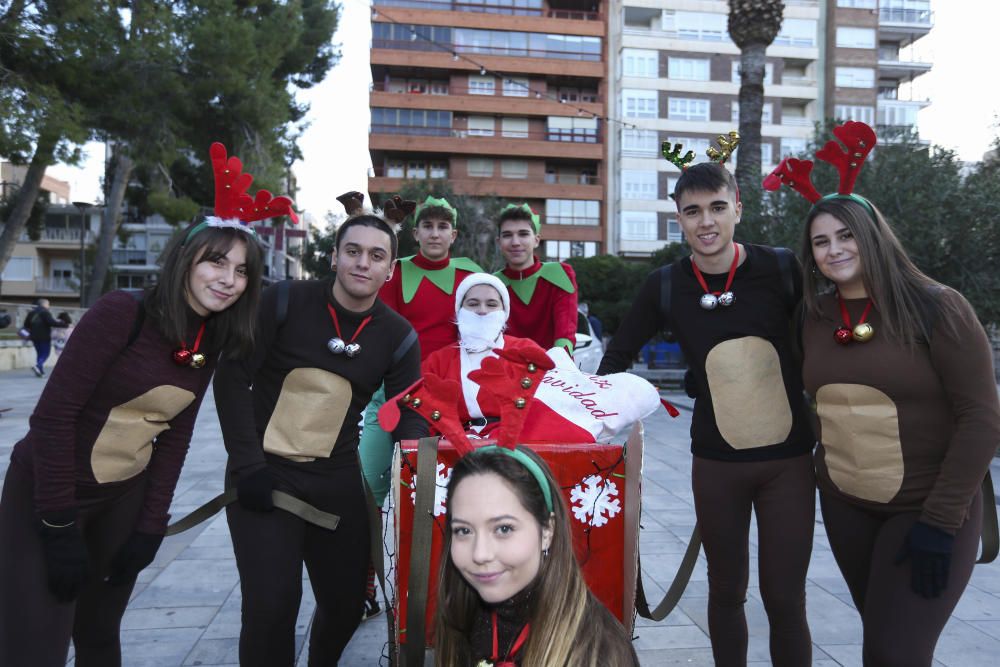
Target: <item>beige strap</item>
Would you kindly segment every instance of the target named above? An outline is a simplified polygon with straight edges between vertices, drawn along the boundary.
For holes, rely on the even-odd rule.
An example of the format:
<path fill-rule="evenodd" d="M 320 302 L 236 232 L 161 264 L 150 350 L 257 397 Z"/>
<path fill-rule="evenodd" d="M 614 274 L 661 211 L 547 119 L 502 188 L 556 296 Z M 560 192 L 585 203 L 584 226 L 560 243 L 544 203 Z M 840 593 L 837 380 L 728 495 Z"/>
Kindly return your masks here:
<path fill-rule="evenodd" d="M 288 512 L 311 524 L 330 530 L 336 530 L 340 520 L 339 516 L 319 510 L 302 500 L 282 491 L 274 490 L 271 495 L 275 507 Z M 180 533 L 196 526 L 212 517 L 227 505 L 237 500 L 237 493 L 236 488 L 232 487 L 206 503 L 183 518 L 168 526 L 165 535 L 170 536 Z"/>

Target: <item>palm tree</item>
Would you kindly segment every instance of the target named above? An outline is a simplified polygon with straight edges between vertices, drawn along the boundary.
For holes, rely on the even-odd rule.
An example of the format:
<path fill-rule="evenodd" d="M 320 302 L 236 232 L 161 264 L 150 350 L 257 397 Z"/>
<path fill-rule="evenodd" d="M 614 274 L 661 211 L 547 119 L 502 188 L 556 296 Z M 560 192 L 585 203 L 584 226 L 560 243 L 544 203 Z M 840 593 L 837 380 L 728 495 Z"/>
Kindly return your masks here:
<path fill-rule="evenodd" d="M 739 97 L 739 121 L 740 147 L 736 172 L 736 180 L 742 192 L 749 193 L 759 189 L 761 180 L 761 122 L 764 99 L 765 51 L 774 40 L 781 29 L 784 5 L 783 0 L 729 0 L 728 31 L 733 41 L 741 50 L 740 70 L 741 82 Z"/>

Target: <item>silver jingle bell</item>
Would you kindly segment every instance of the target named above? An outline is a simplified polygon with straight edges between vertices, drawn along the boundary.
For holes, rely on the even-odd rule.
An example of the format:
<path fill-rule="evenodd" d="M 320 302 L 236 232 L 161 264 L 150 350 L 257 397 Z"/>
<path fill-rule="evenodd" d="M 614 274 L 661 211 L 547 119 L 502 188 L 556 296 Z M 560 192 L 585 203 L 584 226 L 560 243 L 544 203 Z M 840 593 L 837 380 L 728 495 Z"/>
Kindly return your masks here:
<path fill-rule="evenodd" d="M 700 301 L 700 305 L 703 309 L 708 310 L 712 310 L 716 308 L 718 304 L 719 300 L 715 295 L 708 293 L 701 295 Z"/>
<path fill-rule="evenodd" d="M 337 337 L 333 337 L 327 342 L 327 347 L 330 352 L 336 355 L 342 354 L 345 350 L 345 343 L 341 338 Z"/>
<path fill-rule="evenodd" d="M 718 297 L 719 305 L 724 306 L 729 306 L 733 304 L 734 300 L 734 294 L 730 291 L 724 292 Z"/>
<path fill-rule="evenodd" d="M 346 345 L 344 349 L 346 355 L 350 358 L 356 357 L 360 354 L 361 348 L 360 344 L 356 343 L 351 343 Z"/>

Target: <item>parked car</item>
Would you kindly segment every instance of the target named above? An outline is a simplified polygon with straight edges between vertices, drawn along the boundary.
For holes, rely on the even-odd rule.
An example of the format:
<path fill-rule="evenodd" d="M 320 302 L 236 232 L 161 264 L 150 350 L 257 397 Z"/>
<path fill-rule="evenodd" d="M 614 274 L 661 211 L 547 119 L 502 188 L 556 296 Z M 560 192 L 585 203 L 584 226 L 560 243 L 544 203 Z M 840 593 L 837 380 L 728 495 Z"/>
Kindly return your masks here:
<path fill-rule="evenodd" d="M 595 335 L 587 316 L 580 310 L 578 316 L 578 324 L 573 358 L 575 363 L 580 370 L 587 374 L 595 374 L 604 355 L 604 348 L 603 341 Z"/>

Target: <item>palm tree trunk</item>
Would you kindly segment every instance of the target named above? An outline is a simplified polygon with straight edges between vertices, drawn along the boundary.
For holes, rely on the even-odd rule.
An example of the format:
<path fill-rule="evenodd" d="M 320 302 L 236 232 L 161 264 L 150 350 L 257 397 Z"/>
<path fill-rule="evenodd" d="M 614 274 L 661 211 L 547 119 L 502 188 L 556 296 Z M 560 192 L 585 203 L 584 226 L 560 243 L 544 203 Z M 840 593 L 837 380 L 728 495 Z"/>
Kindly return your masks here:
<path fill-rule="evenodd" d="M 44 126 L 39 136 L 37 146 L 20 188 L 16 193 L 13 207 L 0 234 L 0 274 L 1 276 L 12 255 L 16 243 L 23 232 L 39 192 L 46 168 L 53 163 L 55 149 L 60 137 L 52 126 Z M 0 290 L 2 290 L 2 282 L 0 282 Z"/>
<path fill-rule="evenodd" d="M 761 169 L 761 121 L 764 99 L 765 54 L 766 44 L 747 44 L 741 51 L 741 84 L 739 94 L 739 124 L 740 144 L 736 172 L 736 179 L 741 191 L 748 192 L 759 187 L 762 178 Z"/>
<path fill-rule="evenodd" d="M 127 185 L 130 179 L 134 166 L 132 159 L 128 156 L 124 146 L 119 144 L 115 150 L 115 167 L 109 195 L 103 212 L 92 271 L 89 280 L 85 303 L 87 305 L 93 304 L 101 296 L 111 259 L 113 244 L 121 219 L 121 210 Z"/>

